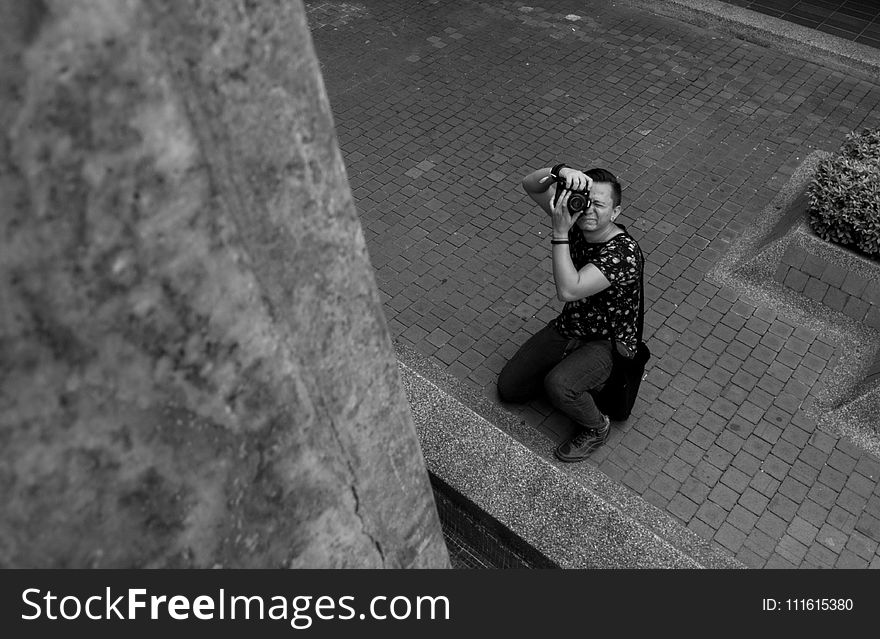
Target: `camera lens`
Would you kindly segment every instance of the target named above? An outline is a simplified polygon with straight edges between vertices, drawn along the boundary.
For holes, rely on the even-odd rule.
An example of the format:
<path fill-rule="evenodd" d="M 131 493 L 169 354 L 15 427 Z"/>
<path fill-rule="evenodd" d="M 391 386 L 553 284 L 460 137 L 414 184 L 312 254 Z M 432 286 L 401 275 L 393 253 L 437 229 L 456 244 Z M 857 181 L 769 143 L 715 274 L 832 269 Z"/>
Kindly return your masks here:
<path fill-rule="evenodd" d="M 567 205 L 570 214 L 576 214 L 580 213 L 586 209 L 588 200 L 585 195 L 578 193 L 574 193 L 570 195 Z"/>

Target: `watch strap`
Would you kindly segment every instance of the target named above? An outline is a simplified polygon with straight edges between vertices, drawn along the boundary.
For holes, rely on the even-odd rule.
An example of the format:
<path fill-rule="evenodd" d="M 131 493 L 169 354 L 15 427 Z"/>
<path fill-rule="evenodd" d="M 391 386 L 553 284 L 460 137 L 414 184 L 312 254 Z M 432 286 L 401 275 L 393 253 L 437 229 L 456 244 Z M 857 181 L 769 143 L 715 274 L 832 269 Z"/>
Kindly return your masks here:
<path fill-rule="evenodd" d="M 567 165 L 563 163 L 559 163 L 554 166 L 553 167 L 550 172 L 550 176 L 555 180 L 553 181 L 559 181 L 559 172 L 563 168 L 567 166 Z"/>

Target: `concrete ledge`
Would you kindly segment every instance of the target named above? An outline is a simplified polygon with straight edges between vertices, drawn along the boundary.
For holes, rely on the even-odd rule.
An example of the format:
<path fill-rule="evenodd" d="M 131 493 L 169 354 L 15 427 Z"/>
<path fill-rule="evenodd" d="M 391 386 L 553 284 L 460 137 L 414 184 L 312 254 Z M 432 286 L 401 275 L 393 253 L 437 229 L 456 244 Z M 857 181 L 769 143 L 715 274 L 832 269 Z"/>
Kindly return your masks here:
<path fill-rule="evenodd" d="M 816 30 L 750 10 L 714 0 L 623 0 L 626 4 L 702 27 L 712 28 L 736 37 L 781 51 L 793 56 L 823 63 L 849 73 L 856 69 L 875 81 L 880 80 L 880 51 L 872 47 L 854 42 Z"/>
<path fill-rule="evenodd" d="M 666 514 L 624 487 L 614 483 L 589 463 L 561 464 L 552 457 L 552 441 L 518 421 L 512 414 L 453 377 L 416 352 L 398 345 L 397 352 L 403 385 L 407 394 L 428 470 L 468 498 L 556 564 L 564 568 L 740 568 L 744 567 L 724 550 L 710 544 Z"/>

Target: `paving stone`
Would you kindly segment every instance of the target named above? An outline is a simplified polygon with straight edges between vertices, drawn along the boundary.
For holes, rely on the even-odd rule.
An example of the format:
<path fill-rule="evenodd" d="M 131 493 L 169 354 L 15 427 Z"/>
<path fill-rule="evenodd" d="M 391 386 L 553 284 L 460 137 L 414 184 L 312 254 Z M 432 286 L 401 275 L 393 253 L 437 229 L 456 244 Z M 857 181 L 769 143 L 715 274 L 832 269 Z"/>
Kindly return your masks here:
<path fill-rule="evenodd" d="M 834 567 L 838 560 L 838 554 L 824 546 L 814 542 L 810 547 L 801 566 L 805 568 L 820 568 L 828 569 Z"/>
<path fill-rule="evenodd" d="M 677 492 L 682 483 L 669 476 L 661 473 L 655 476 L 650 486 L 653 491 L 663 496 L 668 502 Z"/>
<path fill-rule="evenodd" d="M 818 542 L 826 547 L 833 552 L 838 553 L 842 550 L 848 538 L 848 536 L 830 524 L 826 524 L 818 531 L 817 538 Z"/>
<path fill-rule="evenodd" d="M 695 533 L 705 539 L 712 539 L 716 531 L 709 525 L 700 519 L 694 518 L 687 523 L 687 528 Z"/>
<path fill-rule="evenodd" d="M 782 558 L 788 561 L 793 565 L 799 565 L 807 554 L 808 546 L 804 544 L 789 534 L 784 534 L 780 540 L 775 550 Z"/>
<path fill-rule="evenodd" d="M 735 455 L 734 459 L 731 463 L 731 465 L 748 475 L 754 475 L 760 468 L 761 464 L 761 460 L 743 449 Z"/>
<path fill-rule="evenodd" d="M 807 493 L 808 498 L 827 509 L 831 508 L 839 498 L 839 492 L 828 486 L 820 482 L 816 482 L 811 484 Z"/>
<path fill-rule="evenodd" d="M 756 569 L 764 567 L 766 559 L 745 545 L 743 545 L 739 550 L 735 556 L 738 561 L 748 568 Z"/>
<path fill-rule="evenodd" d="M 698 505 L 679 492 L 669 503 L 668 510 L 674 515 L 687 522 L 694 514 L 698 508 Z"/>
<path fill-rule="evenodd" d="M 819 530 L 819 527 L 808 521 L 797 516 L 789 526 L 786 533 L 791 536 L 808 548 L 812 544 Z"/>
<path fill-rule="evenodd" d="M 878 550 L 878 542 L 869 538 L 856 530 L 850 536 L 846 548 L 850 550 L 866 561 L 870 561 Z"/>
<path fill-rule="evenodd" d="M 867 478 L 877 482 L 880 478 L 880 462 L 875 458 L 865 455 L 859 457 L 859 458 L 855 468 L 855 471 Z"/>
<path fill-rule="evenodd" d="M 874 517 L 880 518 L 880 496 L 875 494 L 868 498 L 868 502 L 864 511 L 864 514 L 870 515 Z"/>
<path fill-rule="evenodd" d="M 739 505 L 736 505 L 730 512 L 726 521 L 738 529 L 748 534 L 753 528 L 759 516 Z"/>
<path fill-rule="evenodd" d="M 830 466 L 825 466 L 820 472 L 818 479 L 820 483 L 829 487 L 838 493 L 843 487 L 847 480 L 847 476 L 843 473 L 836 470 Z"/>
<path fill-rule="evenodd" d="M 862 569 L 866 568 L 866 561 L 853 552 L 845 548 L 840 554 L 837 561 L 834 566 L 835 568 L 846 569 Z"/>
<path fill-rule="evenodd" d="M 800 505 L 798 509 L 798 517 L 809 522 L 818 528 L 822 526 L 826 520 L 829 514 L 830 508 L 821 505 L 809 499 L 805 499 Z"/>
<path fill-rule="evenodd" d="M 793 569 L 798 567 L 798 564 L 788 560 L 780 555 L 774 554 L 767 562 L 764 567 L 768 569 L 780 570 Z"/>
<path fill-rule="evenodd" d="M 734 553 L 738 552 L 745 542 L 746 537 L 745 533 L 727 522 L 724 522 L 715 534 L 714 540 L 729 550 Z"/>
<path fill-rule="evenodd" d="M 862 513 L 859 517 L 855 525 L 855 529 L 873 541 L 880 542 L 880 519 L 867 513 Z"/>
<path fill-rule="evenodd" d="M 835 527 L 847 535 L 851 534 L 854 530 L 857 523 L 857 516 L 851 513 L 837 505 L 831 508 L 827 518 L 827 523 Z"/>
<path fill-rule="evenodd" d="M 866 477 L 858 473 L 854 472 L 845 477 L 845 486 L 853 492 L 866 499 L 873 494 L 877 486 L 877 480 Z"/>
<path fill-rule="evenodd" d="M 768 496 L 758 491 L 754 487 L 750 486 L 743 491 L 738 502 L 745 508 L 754 513 L 759 515 L 763 513 L 768 506 L 770 499 Z"/>
<path fill-rule="evenodd" d="M 773 513 L 786 521 L 790 521 L 796 512 L 800 502 L 795 502 L 778 491 L 771 499 L 768 508 Z"/>
<path fill-rule="evenodd" d="M 868 499 L 848 488 L 844 488 L 836 499 L 836 504 L 853 514 L 859 514 L 864 511 L 868 503 Z"/>

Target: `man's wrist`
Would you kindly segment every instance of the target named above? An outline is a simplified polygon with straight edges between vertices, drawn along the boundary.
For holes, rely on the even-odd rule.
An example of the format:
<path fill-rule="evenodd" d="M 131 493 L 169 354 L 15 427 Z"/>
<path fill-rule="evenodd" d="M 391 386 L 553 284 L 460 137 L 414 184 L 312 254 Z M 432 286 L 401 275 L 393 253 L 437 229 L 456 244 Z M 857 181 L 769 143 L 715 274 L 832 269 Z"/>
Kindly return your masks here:
<path fill-rule="evenodd" d="M 559 173 L 562 169 L 566 167 L 567 165 L 563 163 L 559 163 L 552 167 L 550 171 L 550 176 L 554 181 L 558 181 L 560 177 Z"/>

